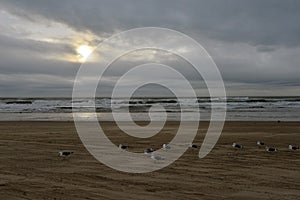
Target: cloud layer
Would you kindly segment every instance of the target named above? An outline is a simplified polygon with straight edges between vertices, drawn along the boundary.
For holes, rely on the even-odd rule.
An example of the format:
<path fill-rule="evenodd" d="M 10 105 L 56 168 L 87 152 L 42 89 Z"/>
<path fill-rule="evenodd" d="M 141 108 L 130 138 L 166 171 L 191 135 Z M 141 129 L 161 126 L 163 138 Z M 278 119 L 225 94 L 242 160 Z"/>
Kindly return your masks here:
<path fill-rule="evenodd" d="M 261 0 L 207 0 L 203 1 L 195 0 L 182 1 L 178 0 L 155 0 L 151 1 L 141 0 L 126 0 L 122 1 L 112 0 L 90 0 L 86 1 L 74 0 L 48 1 L 30 0 L 0 0 L 0 67 L 1 77 L 0 96 L 70 96 L 72 91 L 72 82 L 80 65 L 77 58 L 76 48 L 80 45 L 94 45 L 115 33 L 137 27 L 154 26 L 169 28 L 182 32 L 192 37 L 205 47 L 218 65 L 225 81 L 228 93 L 232 95 L 298 95 L 300 90 L 300 27 L 299 23 L 300 15 L 300 2 L 296 0 Z M 119 69 L 125 66 L 135 65 L 136 60 L 131 61 L 127 59 L 114 64 L 114 68 L 107 76 L 107 80 L 113 83 Z M 187 66 L 186 74 L 193 78 Z M 169 63 L 175 65 L 175 61 Z"/>

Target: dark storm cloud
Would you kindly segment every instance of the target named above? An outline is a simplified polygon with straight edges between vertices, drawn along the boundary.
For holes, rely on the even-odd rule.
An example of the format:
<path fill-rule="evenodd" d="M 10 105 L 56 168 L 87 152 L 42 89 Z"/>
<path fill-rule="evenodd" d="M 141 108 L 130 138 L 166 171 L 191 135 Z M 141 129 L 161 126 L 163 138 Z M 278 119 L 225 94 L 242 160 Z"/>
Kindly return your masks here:
<path fill-rule="evenodd" d="M 296 0 L 221 0 L 189 0 L 185 1 L 177 0 L 127 0 L 123 1 L 109 0 L 89 0 L 85 1 L 77 0 L 46 1 L 34 0 L 2 0 L 2 4 L 12 12 L 33 20 L 39 16 L 65 23 L 74 28 L 80 30 L 88 29 L 98 34 L 112 33 L 114 31 L 143 26 L 162 26 L 186 32 L 191 31 L 217 39 L 233 42 L 244 42 L 256 45 L 276 45 L 295 46 L 300 44 L 300 27 L 298 22 L 300 18 L 300 2 Z"/>

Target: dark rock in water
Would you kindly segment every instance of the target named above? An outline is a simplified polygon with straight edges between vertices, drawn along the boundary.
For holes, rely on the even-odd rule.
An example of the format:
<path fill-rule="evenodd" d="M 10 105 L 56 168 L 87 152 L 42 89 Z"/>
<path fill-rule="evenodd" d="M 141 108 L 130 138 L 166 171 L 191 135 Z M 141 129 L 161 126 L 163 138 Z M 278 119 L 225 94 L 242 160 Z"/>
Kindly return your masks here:
<path fill-rule="evenodd" d="M 8 101 L 10 102 L 6 102 L 6 104 L 32 104 L 32 101 Z"/>

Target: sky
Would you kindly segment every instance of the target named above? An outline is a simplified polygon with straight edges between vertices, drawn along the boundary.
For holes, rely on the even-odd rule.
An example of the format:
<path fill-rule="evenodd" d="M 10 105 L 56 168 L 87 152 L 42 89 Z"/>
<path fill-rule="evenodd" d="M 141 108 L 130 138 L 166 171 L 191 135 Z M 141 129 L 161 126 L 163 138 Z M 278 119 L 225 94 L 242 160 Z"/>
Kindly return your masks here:
<path fill-rule="evenodd" d="M 219 68 L 226 87 L 227 94 L 233 96 L 283 96 L 287 95 L 296 96 L 300 94 L 300 1 L 296 0 L 161 0 L 64 0 L 57 1 L 24 0 L 0 0 L 0 97 L 70 97 L 77 71 L 88 55 L 99 43 L 113 35 L 133 28 L 148 27 L 163 27 L 181 32 L 193 38 L 205 48 Z M 190 64 L 173 55 L 165 52 L 147 50 L 142 52 L 134 52 L 130 55 L 126 55 L 114 62 L 105 75 L 103 84 L 99 89 L 99 96 L 105 96 L 109 95 L 116 81 L 122 74 L 134 66 L 148 62 L 156 62 L 168 64 L 179 70 L 190 80 L 198 95 L 208 95 L 200 75 L 195 75 Z M 141 88 L 140 94 L 146 96 L 154 93 L 158 96 L 165 93 L 165 89 L 160 90 L 155 86 Z M 100 58 L 111 53 L 113 49 L 108 48 Z M 85 77 L 94 81 L 93 75 Z M 120 48 L 125 44 L 120 43 L 116 45 Z M 129 87 L 129 82 L 124 88 Z"/>

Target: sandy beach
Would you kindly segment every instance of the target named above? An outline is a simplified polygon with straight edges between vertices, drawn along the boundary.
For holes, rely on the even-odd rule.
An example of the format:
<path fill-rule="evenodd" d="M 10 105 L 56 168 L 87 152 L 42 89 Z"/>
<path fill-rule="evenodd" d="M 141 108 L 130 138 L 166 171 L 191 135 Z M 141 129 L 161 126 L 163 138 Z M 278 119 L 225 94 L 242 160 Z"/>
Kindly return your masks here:
<path fill-rule="evenodd" d="M 100 163 L 89 154 L 80 141 L 72 122 L 0 122 L 0 199 L 281 199 L 300 199 L 300 151 L 291 151 L 287 148 L 289 144 L 300 145 L 300 127 L 298 122 L 226 122 L 222 135 L 212 152 L 206 157 L 202 159 L 198 158 L 199 149 L 195 150 L 191 149 L 187 150 L 181 158 L 169 166 L 161 170 L 144 174 L 129 174 L 116 171 Z M 161 144 L 170 141 L 176 132 L 179 123 L 173 122 L 168 122 L 162 132 L 151 138 L 138 140 L 125 135 L 111 122 L 102 122 L 106 133 L 115 144 L 126 143 L 131 147 L 130 151 L 138 152 L 150 145 L 155 148 L 160 148 Z M 200 145 L 207 130 L 208 122 L 201 122 L 198 134 L 194 142 Z M 258 139 L 278 148 L 278 152 L 269 153 L 255 144 Z M 62 150 L 70 150 L 75 152 L 73 156 L 66 158 L 60 158 L 57 153 Z M 237 151 L 230 146 L 234 141 L 243 144 L 245 148 Z"/>

